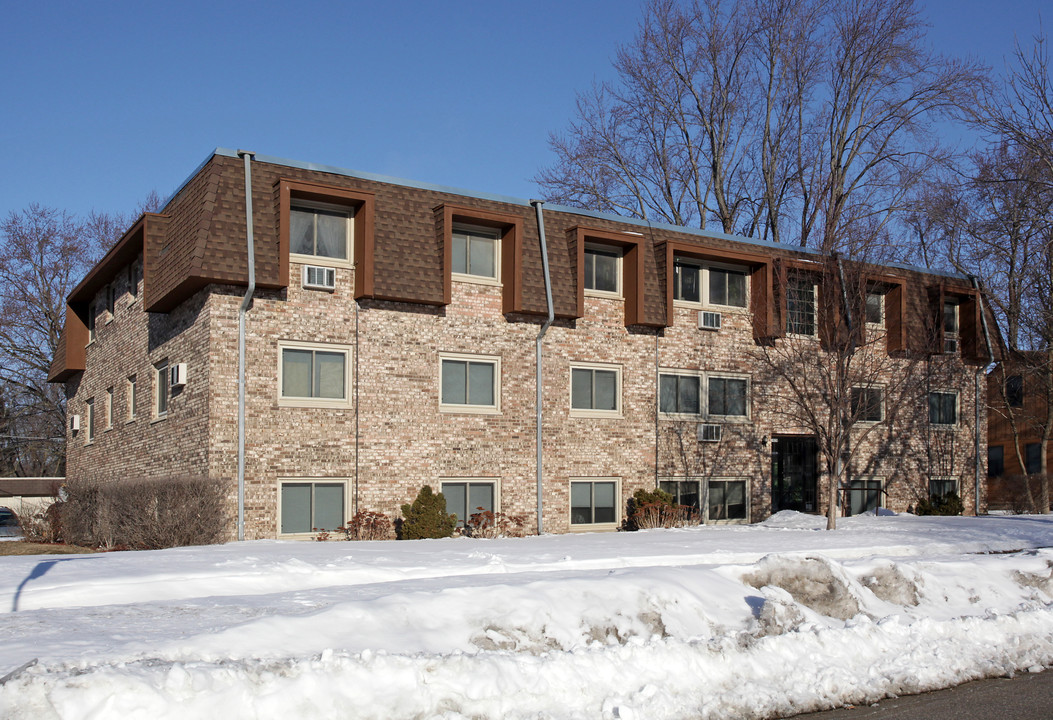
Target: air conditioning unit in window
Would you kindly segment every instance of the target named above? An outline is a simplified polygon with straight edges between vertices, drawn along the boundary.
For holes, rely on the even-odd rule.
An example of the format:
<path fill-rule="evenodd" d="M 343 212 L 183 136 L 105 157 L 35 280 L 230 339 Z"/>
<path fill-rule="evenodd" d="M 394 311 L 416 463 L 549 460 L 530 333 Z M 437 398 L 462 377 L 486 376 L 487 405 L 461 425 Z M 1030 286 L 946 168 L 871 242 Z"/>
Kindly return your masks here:
<path fill-rule="evenodd" d="M 318 289 L 331 291 L 335 289 L 335 268 L 305 265 L 303 268 L 302 287 L 310 289 Z"/>
<path fill-rule="evenodd" d="M 699 423 L 697 430 L 697 438 L 699 442 L 719 442 L 722 437 L 722 426 L 718 424 L 704 423 Z"/>
<path fill-rule="evenodd" d="M 170 374 L 169 378 L 171 387 L 185 386 L 187 379 L 187 367 L 186 363 L 178 363 L 170 366 L 169 370 Z"/>
<path fill-rule="evenodd" d="M 706 311 L 699 311 L 698 318 L 698 328 L 705 330 L 720 330 L 722 319 L 721 313 Z"/>
<path fill-rule="evenodd" d="M 76 432 L 80 430 L 80 415 L 76 414 L 70 416 L 70 427 L 71 431 Z"/>

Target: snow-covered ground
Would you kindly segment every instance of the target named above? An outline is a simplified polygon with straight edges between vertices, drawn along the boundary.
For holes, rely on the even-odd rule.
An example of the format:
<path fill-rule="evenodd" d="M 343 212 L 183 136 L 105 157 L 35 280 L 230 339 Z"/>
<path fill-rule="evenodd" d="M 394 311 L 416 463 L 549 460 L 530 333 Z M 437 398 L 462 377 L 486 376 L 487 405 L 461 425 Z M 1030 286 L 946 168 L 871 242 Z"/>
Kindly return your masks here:
<path fill-rule="evenodd" d="M 839 521 L 840 530 L 825 532 L 822 518 L 781 512 L 761 525 L 535 537 L 523 539 L 350 543 L 255 542 L 154 552 L 0 558 L 0 718 L 224 718 L 687 718 L 770 717 L 944 687 L 971 679 L 1053 668 L 1053 518 L 1026 516 L 971 518 L 864 516 Z"/>

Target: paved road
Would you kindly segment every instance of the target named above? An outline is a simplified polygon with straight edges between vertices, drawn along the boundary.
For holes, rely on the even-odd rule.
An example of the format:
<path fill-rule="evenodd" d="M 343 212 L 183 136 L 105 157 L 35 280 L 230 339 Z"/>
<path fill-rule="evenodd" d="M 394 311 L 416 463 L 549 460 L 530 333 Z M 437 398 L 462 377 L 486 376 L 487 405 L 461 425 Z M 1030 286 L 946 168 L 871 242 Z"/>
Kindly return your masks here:
<path fill-rule="evenodd" d="M 886 700 L 874 706 L 848 708 L 796 716 L 802 720 L 860 720 L 866 718 L 883 720 L 1053 720 L 1053 668 L 1040 673 L 1019 675 L 1012 679 L 1000 678 L 972 682 L 947 690 Z"/>

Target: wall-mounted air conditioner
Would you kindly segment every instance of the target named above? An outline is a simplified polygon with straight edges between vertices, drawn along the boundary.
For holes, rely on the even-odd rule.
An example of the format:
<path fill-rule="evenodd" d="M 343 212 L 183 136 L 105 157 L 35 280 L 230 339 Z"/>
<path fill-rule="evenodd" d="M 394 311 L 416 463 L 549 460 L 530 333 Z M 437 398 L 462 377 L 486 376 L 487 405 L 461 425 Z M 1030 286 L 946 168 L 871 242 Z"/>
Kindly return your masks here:
<path fill-rule="evenodd" d="M 697 431 L 697 438 L 699 442 L 719 442 L 722 437 L 722 426 L 718 424 L 704 423 L 699 423 Z"/>
<path fill-rule="evenodd" d="M 170 386 L 173 387 L 184 386 L 187 381 L 187 363 L 178 363 L 170 366 L 169 370 L 170 374 Z"/>
<path fill-rule="evenodd" d="M 335 268 L 303 265 L 302 287 L 310 289 L 318 289 L 331 291 L 335 289 Z"/>
<path fill-rule="evenodd" d="M 721 313 L 708 311 L 699 311 L 698 318 L 698 328 L 705 330 L 720 330 L 722 319 Z"/>
<path fill-rule="evenodd" d="M 70 427 L 71 431 L 76 432 L 80 430 L 80 414 L 75 414 L 70 416 Z"/>

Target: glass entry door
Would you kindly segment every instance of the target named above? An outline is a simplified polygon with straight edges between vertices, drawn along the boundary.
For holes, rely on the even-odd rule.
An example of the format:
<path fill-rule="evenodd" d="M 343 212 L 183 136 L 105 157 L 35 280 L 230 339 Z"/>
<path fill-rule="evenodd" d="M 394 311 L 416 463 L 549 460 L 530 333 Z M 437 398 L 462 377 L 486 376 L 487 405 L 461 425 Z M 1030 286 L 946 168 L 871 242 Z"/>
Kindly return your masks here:
<path fill-rule="evenodd" d="M 809 437 L 776 437 L 773 442 L 772 459 L 772 511 L 789 510 L 812 513 L 818 512 L 817 496 L 818 450 L 815 438 Z"/>

